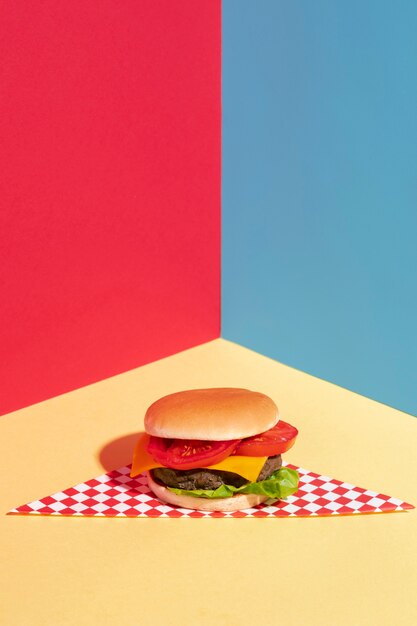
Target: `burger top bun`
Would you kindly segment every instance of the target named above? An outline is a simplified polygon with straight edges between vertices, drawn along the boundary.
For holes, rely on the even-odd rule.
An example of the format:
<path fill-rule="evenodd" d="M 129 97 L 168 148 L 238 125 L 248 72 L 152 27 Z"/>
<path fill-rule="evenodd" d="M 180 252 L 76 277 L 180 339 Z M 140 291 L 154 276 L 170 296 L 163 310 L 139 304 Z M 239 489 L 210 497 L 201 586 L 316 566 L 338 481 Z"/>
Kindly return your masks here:
<path fill-rule="evenodd" d="M 231 497 L 223 498 L 215 498 L 211 499 L 184 495 L 176 494 L 160 484 L 154 481 L 149 471 L 147 474 L 148 484 L 157 497 L 162 501 L 179 507 L 203 511 L 235 511 L 254 507 L 266 501 L 268 496 L 253 494 L 237 494 Z"/>
<path fill-rule="evenodd" d="M 210 388 L 190 390 L 174 393 L 161 398 L 151 405 L 146 412 L 144 423 L 146 432 L 151 435 L 167 438 L 213 440 L 229 440 L 245 438 L 261 433 L 273 427 L 279 420 L 278 408 L 271 398 L 261 393 L 239 388 Z"/>

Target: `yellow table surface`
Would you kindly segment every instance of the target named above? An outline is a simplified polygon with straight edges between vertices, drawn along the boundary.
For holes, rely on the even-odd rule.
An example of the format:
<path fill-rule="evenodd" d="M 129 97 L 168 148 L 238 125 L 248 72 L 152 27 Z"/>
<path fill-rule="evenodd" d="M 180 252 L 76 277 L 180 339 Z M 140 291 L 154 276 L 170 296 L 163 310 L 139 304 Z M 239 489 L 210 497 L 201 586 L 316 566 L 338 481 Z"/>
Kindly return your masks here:
<path fill-rule="evenodd" d="M 133 519 L 6 516 L 7 510 L 96 476 L 106 470 L 129 463 L 136 432 L 141 429 L 145 408 L 160 396 L 180 389 L 216 386 L 240 386 L 262 391 L 276 399 L 283 417 L 299 428 L 297 445 L 284 456 L 288 461 L 351 483 L 417 503 L 417 421 L 410 416 L 300 372 L 224 340 L 219 339 L 190 350 L 0 418 L 1 503 L 0 528 L 1 579 L 0 622 L 6 626 L 129 625 L 236 626 L 250 624 L 388 626 L 417 625 L 417 511 L 384 514 L 314 518 L 234 519 Z"/>

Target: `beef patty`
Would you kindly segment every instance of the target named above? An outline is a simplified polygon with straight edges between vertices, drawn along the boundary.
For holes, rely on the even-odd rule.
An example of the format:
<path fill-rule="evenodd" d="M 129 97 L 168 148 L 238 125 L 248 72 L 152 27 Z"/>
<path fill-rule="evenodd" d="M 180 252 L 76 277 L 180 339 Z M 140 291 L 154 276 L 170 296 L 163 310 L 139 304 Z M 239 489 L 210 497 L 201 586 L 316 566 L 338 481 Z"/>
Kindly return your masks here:
<path fill-rule="evenodd" d="M 224 484 L 240 487 L 249 481 L 235 473 L 218 470 L 211 470 L 200 468 L 182 471 L 163 467 L 152 470 L 152 476 L 158 482 L 170 487 L 189 490 L 200 489 L 215 489 Z M 281 455 L 275 455 L 268 458 L 261 470 L 256 482 L 264 480 L 281 467 L 282 462 Z"/>

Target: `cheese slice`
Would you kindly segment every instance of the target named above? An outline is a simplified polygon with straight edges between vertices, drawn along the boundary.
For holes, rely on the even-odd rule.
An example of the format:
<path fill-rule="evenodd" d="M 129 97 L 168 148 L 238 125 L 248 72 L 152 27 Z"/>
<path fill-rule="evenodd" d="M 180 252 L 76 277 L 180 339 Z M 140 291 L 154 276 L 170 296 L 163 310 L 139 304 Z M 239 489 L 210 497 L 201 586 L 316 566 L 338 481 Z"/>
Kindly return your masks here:
<path fill-rule="evenodd" d="M 254 457 L 233 455 L 228 457 L 219 463 L 208 467 L 205 469 L 221 470 L 235 473 L 240 475 L 251 482 L 256 482 L 260 472 L 268 457 L 267 456 L 259 457 Z M 160 467 L 162 465 L 155 461 L 151 455 L 146 450 L 149 439 L 149 435 L 145 433 L 140 433 L 138 441 L 134 453 L 130 476 L 134 477 L 143 472 Z"/>

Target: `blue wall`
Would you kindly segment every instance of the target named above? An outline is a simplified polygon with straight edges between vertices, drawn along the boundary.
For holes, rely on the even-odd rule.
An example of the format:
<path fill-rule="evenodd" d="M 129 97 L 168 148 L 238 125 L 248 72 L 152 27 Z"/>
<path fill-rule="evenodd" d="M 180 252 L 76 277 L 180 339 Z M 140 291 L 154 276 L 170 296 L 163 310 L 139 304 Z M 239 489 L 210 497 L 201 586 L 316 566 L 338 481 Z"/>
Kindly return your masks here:
<path fill-rule="evenodd" d="M 335 1 L 223 0 L 223 291 L 222 336 L 293 366 L 410 413 L 417 414 L 417 1 Z"/>

